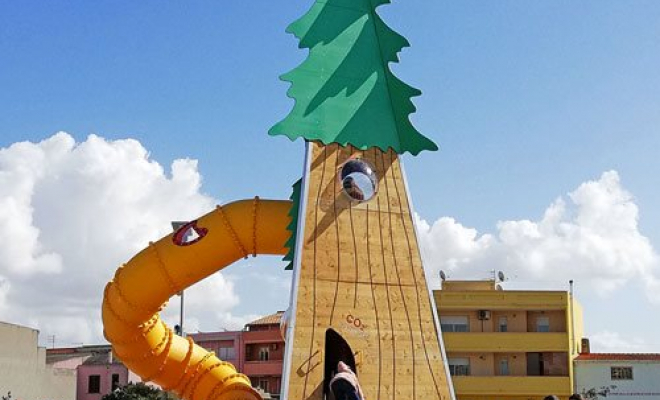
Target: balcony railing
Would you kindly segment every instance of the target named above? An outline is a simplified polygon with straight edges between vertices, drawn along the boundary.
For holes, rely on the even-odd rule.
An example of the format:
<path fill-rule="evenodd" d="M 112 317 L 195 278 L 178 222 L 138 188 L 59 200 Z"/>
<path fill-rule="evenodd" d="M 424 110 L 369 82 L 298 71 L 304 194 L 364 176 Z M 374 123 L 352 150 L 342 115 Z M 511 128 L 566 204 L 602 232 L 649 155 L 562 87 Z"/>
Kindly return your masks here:
<path fill-rule="evenodd" d="M 476 376 L 455 376 L 452 379 L 456 393 L 459 397 L 462 395 L 508 395 L 531 396 L 545 396 L 552 393 L 562 397 L 570 395 L 572 391 L 570 385 L 570 381 L 569 377 L 548 377 L 526 376 L 508 376 L 504 377 L 498 376 L 490 376 L 486 377 Z"/>
<path fill-rule="evenodd" d="M 460 291 L 455 292 L 449 291 L 435 290 L 434 295 L 438 309 L 441 315 L 443 310 L 478 310 L 482 309 L 493 310 L 564 310 L 568 308 L 568 293 L 559 291 L 545 291 L 541 292 L 535 291 L 474 291 L 470 292 Z"/>
<path fill-rule="evenodd" d="M 511 332 L 448 332 L 443 334 L 443 338 L 447 352 L 561 352 L 569 352 L 569 341 L 566 333 Z"/>
<path fill-rule="evenodd" d="M 242 372 L 246 375 L 251 376 L 255 376 L 272 375 L 276 376 L 282 374 L 283 364 L 283 360 L 271 360 L 267 361 L 245 361 Z"/>

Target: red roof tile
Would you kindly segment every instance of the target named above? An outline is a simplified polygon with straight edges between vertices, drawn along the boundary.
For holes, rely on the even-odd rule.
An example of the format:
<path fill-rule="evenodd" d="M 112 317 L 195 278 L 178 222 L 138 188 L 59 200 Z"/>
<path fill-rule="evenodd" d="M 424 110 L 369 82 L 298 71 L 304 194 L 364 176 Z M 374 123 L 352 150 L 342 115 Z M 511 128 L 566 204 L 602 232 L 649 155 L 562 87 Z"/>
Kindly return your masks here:
<path fill-rule="evenodd" d="M 284 313 L 284 311 L 279 311 L 274 314 L 269 315 L 248 323 L 246 326 L 263 325 L 265 325 L 280 324 L 281 318 Z"/>
<path fill-rule="evenodd" d="M 47 355 L 56 354 L 69 354 L 76 353 L 76 348 L 47 348 L 46 351 Z"/>
<path fill-rule="evenodd" d="M 581 354 L 575 359 L 578 361 L 660 361 L 660 354 L 656 353 L 589 353 L 587 354 Z"/>

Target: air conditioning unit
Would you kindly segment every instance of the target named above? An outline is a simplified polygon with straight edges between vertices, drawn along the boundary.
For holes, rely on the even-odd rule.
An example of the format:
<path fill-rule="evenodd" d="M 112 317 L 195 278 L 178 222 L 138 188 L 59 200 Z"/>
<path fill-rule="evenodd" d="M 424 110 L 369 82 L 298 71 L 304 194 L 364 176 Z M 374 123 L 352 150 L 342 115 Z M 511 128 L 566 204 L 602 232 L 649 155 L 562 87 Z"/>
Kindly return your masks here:
<path fill-rule="evenodd" d="M 487 310 L 479 310 L 478 313 L 478 319 L 481 320 L 490 320 L 491 316 L 491 311 Z"/>

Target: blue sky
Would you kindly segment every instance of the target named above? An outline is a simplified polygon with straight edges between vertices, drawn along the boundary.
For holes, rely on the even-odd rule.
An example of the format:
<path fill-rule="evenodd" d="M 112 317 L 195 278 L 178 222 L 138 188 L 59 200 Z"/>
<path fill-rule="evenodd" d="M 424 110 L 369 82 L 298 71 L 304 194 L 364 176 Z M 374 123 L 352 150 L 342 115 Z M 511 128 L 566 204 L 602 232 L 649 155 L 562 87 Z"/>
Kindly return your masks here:
<path fill-rule="evenodd" d="M 656 1 L 444 1 L 400 0 L 379 9 L 388 24 L 409 39 L 412 45 L 393 69 L 400 78 L 424 92 L 415 102 L 419 111 L 411 117 L 418 129 L 437 142 L 441 151 L 404 158 L 417 213 L 429 223 L 448 216 L 481 234 L 497 234 L 497 221 L 540 220 L 551 203 L 589 181 L 598 180 L 605 171 L 615 170 L 639 211 L 639 230 L 657 253 L 660 248 L 660 157 L 660 3 Z M 198 159 L 202 193 L 223 202 L 253 196 L 285 198 L 302 170 L 303 143 L 268 137 L 266 131 L 289 111 L 293 102 L 286 97 L 287 84 L 278 80 L 279 75 L 297 66 L 305 57 L 295 38 L 284 33 L 284 28 L 310 8 L 311 0 L 253 2 L 58 2 L 25 1 L 0 3 L 0 149 L 21 141 L 38 142 L 64 130 L 80 143 L 93 133 L 109 141 L 136 138 L 155 161 L 167 168 L 176 158 Z M 643 333 L 634 328 L 660 307 L 646 298 L 641 281 L 629 281 L 612 293 L 597 298 L 583 292 L 590 333 L 608 332 L 636 338 L 659 353 L 660 322 L 653 321 Z M 249 299 L 250 288 L 236 283 L 237 296 L 243 300 L 233 310 L 240 314 L 259 314 L 271 311 Z M 240 266 L 226 274 L 239 282 L 248 267 Z M 285 308 L 288 291 L 272 300 Z M 259 271 L 268 271 L 269 260 L 257 262 Z M 285 280 L 287 275 L 278 271 L 274 276 Z"/>

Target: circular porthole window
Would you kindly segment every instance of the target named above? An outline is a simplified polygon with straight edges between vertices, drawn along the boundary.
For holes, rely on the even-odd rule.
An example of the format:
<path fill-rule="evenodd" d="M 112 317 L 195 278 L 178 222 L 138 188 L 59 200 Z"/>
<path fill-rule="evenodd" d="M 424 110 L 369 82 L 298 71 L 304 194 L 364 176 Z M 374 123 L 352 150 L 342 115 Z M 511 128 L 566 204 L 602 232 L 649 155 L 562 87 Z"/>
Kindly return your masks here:
<path fill-rule="evenodd" d="M 369 163 L 361 159 L 354 159 L 345 163 L 341 168 L 339 177 L 341 182 L 344 193 L 354 201 L 363 202 L 371 200 L 376 193 L 377 187 L 377 178 L 373 168 Z"/>

